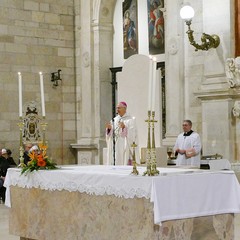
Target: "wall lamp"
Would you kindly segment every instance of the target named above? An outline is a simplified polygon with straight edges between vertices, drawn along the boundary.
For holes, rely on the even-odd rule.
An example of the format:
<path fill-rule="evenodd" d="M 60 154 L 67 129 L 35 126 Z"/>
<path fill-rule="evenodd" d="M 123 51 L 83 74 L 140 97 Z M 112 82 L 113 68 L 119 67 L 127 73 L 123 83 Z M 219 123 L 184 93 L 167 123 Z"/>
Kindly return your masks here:
<path fill-rule="evenodd" d="M 62 82 L 61 75 L 60 77 L 61 70 L 60 69 L 56 72 L 52 72 L 51 75 L 51 80 L 53 83 L 53 87 L 59 86 L 58 85 L 58 81 L 61 80 Z"/>
<path fill-rule="evenodd" d="M 196 43 L 194 39 L 193 32 L 193 31 L 190 27 L 192 19 L 194 16 L 194 10 L 191 6 L 187 5 L 184 5 L 180 10 L 180 15 L 183 20 L 185 20 L 186 24 L 188 27 L 188 31 L 186 32 L 188 35 L 189 43 L 195 47 L 195 51 L 201 50 L 205 50 L 206 51 L 212 48 L 216 48 L 218 47 L 220 43 L 220 39 L 219 36 L 215 35 L 211 35 L 203 33 L 201 37 L 201 44 Z"/>

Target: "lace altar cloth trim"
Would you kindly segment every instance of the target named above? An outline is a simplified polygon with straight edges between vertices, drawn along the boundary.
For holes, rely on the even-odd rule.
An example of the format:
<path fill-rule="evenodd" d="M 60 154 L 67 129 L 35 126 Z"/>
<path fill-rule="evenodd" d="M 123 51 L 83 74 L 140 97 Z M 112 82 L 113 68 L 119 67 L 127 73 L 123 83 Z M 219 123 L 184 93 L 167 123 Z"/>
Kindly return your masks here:
<path fill-rule="evenodd" d="M 5 187 L 16 186 L 24 188 L 40 188 L 40 189 L 53 191 L 58 190 L 66 190 L 70 192 L 74 191 L 78 191 L 82 193 L 101 195 L 107 194 L 108 195 L 113 195 L 117 197 L 129 198 L 133 198 L 135 197 L 140 198 L 144 197 L 150 200 L 152 188 L 152 180 L 162 176 L 181 173 L 191 173 L 195 170 L 183 169 L 174 169 L 160 168 L 160 176 L 153 177 L 143 176 L 144 171 L 146 171 L 146 167 L 138 167 L 139 175 L 131 175 L 132 170 L 132 166 L 117 166 L 95 165 L 86 166 L 74 165 L 70 165 L 66 166 L 60 166 L 60 168 L 56 170 L 41 170 L 26 174 L 21 174 L 21 169 L 9 169 L 7 175 L 5 182 Z"/>
<path fill-rule="evenodd" d="M 58 190 L 66 190 L 70 192 L 77 191 L 83 193 L 99 195 L 113 195 L 117 197 L 130 198 L 136 197 L 141 198 L 143 197 L 149 199 L 151 194 L 152 178 L 143 177 L 142 175 L 136 176 L 131 175 L 132 167 L 122 166 L 123 167 L 103 166 L 72 166 L 68 167 L 62 167 L 56 170 L 41 170 L 26 174 L 21 174 L 21 169 L 9 169 L 5 183 L 5 187 L 16 186 L 24 188 L 40 188 L 40 189 L 53 191 Z"/>

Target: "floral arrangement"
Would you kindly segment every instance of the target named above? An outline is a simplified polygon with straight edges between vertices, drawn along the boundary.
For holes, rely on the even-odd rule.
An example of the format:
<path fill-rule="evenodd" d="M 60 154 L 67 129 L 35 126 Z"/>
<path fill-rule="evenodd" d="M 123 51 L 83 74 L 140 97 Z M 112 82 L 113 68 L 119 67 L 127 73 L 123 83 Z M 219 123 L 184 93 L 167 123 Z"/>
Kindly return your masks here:
<path fill-rule="evenodd" d="M 46 154 L 47 150 L 47 146 L 42 143 L 39 143 L 38 146 L 37 150 L 30 151 L 30 153 L 28 154 L 31 160 L 26 164 L 28 165 L 23 166 L 21 174 L 22 173 L 32 172 L 35 170 L 44 170 L 57 169 L 56 163 L 52 162 L 48 157 Z"/>

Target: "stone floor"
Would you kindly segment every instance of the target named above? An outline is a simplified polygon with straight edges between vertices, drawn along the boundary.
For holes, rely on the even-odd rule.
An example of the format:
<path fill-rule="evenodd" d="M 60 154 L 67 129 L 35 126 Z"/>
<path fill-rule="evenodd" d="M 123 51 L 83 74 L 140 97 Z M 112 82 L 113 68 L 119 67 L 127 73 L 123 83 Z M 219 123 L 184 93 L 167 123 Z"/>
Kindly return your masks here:
<path fill-rule="evenodd" d="M 8 208 L 3 204 L 1 202 L 0 207 L 0 239 L 3 240 L 19 240 L 20 238 L 16 236 L 10 235 L 9 232 L 8 220 L 9 220 L 8 212 Z"/>
<path fill-rule="evenodd" d="M 16 236 L 10 235 L 9 232 L 8 219 L 9 221 L 8 209 L 5 205 L 1 203 L 0 206 L 0 240 L 19 240 L 20 238 Z M 239 240 L 240 238 L 240 214 L 236 214 L 235 217 L 235 233 L 234 240 Z M 198 240 L 197 238 L 196 240 Z M 199 240 L 201 240 L 200 238 Z"/>

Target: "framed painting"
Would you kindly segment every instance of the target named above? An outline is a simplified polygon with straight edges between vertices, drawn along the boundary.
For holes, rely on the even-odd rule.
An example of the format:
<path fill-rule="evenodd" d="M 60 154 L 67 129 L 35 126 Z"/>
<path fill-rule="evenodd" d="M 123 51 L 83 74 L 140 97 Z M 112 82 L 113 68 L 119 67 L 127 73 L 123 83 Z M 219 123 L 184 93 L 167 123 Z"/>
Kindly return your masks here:
<path fill-rule="evenodd" d="M 164 23 L 163 11 L 164 5 L 164 0 L 147 0 L 148 21 L 148 26 L 149 46 L 149 54 L 153 55 L 158 54 L 163 54 L 165 51 L 165 44 Z"/>
<path fill-rule="evenodd" d="M 124 55 L 124 59 L 126 59 L 132 55 L 137 54 L 138 52 L 138 34 L 137 9 L 137 0 L 126 0 L 122 2 L 123 16 L 123 37 Z"/>

